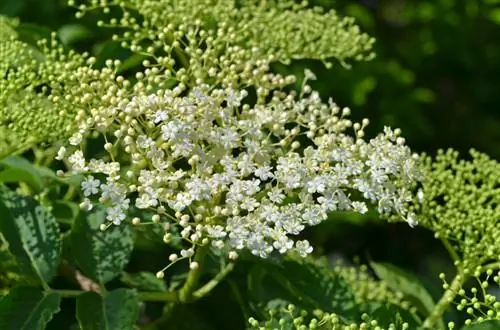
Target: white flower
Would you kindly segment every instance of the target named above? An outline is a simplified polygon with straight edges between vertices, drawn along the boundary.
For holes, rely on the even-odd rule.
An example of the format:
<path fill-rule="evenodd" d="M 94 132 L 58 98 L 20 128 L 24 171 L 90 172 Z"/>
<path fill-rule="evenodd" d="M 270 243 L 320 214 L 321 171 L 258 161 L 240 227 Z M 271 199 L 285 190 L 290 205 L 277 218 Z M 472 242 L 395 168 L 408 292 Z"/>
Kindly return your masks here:
<path fill-rule="evenodd" d="M 61 147 L 60 147 L 57 153 L 57 156 L 54 158 L 57 160 L 63 160 L 63 159 L 65 156 L 66 152 L 66 148 L 63 146 Z"/>
<path fill-rule="evenodd" d="M 295 242 L 295 249 L 299 254 L 300 256 L 305 257 L 311 253 L 312 253 L 313 249 L 313 248 L 307 240 L 301 240 L 303 241 L 299 241 Z"/>
<path fill-rule="evenodd" d="M 285 195 L 283 194 L 281 189 L 277 188 L 273 188 L 272 190 L 267 193 L 268 196 L 271 201 L 277 204 L 281 204 L 283 201 L 285 197 Z"/>
<path fill-rule="evenodd" d="M 219 225 L 215 225 L 217 226 L 207 226 L 206 231 L 207 229 L 207 232 L 212 238 L 219 239 L 223 238 L 227 236 L 227 232 L 223 230 L 225 228 Z"/>
<path fill-rule="evenodd" d="M 309 69 L 305 69 L 304 72 L 305 78 L 308 80 L 316 80 L 317 78 L 315 74 L 310 70 Z"/>
<path fill-rule="evenodd" d="M 81 188 L 82 186 L 84 196 L 88 197 L 88 196 L 96 194 L 99 192 L 100 181 L 98 179 L 94 179 L 94 177 L 90 175 L 81 183 Z"/>
<path fill-rule="evenodd" d="M 424 194 L 422 189 L 419 189 L 417 193 L 417 200 L 421 203 L 423 203 L 424 199 Z"/>
<path fill-rule="evenodd" d="M 264 165 L 266 166 L 261 166 L 256 169 L 254 174 L 260 179 L 263 181 L 265 181 L 274 177 L 273 173 L 271 171 L 272 168 L 270 166 Z"/>
<path fill-rule="evenodd" d="M 408 224 L 411 228 L 413 228 L 418 225 L 418 221 L 414 213 L 408 213 L 406 220 Z"/>
<path fill-rule="evenodd" d="M 106 219 L 116 225 L 120 225 L 121 221 L 123 221 L 126 217 L 125 213 L 123 211 L 120 207 L 118 207 L 114 206 L 116 207 L 111 207 L 106 210 L 107 214 Z"/>
<path fill-rule="evenodd" d="M 82 142 L 83 136 L 81 132 L 75 132 L 69 139 L 69 141 L 71 145 L 76 146 L 78 145 Z"/>
<path fill-rule="evenodd" d="M 331 212 L 350 210 L 364 214 L 368 209 L 367 202 L 374 203 L 380 213 L 398 213 L 412 226 L 416 225 L 415 215 L 409 213 L 409 206 L 413 201 L 411 185 L 419 178 L 418 166 L 408 147 L 396 141 L 400 133 L 389 128 L 370 141 L 350 133 L 353 123 L 347 118 L 349 110 L 340 108 L 331 101 L 324 103 L 316 91 L 303 92 L 300 99 L 280 88 L 280 92 L 272 93 L 273 89 L 256 88 L 259 99 L 256 105 L 242 104 L 247 92 L 237 88 L 199 85 L 186 92 L 180 85 L 171 90 L 162 90 L 150 96 L 139 94 L 129 102 L 124 101 L 119 107 L 127 112 L 100 110 L 80 126 L 86 128 L 78 132 L 81 136 L 92 136 L 100 122 L 107 123 L 115 150 L 123 150 L 119 162 L 104 156 L 86 160 L 80 149 L 67 159 L 75 172 L 100 172 L 107 177 L 104 185 L 90 176 L 82 183 L 83 196 L 98 195 L 101 202 L 108 206 L 107 219 L 117 225 L 125 219 L 131 203 L 138 208 L 155 210 L 165 221 L 166 238 L 178 223 L 183 239 L 200 242 L 208 238 L 214 248 L 225 252 L 245 249 L 257 256 L 264 258 L 274 251 L 282 254 L 291 249 L 304 256 L 313 252 L 313 247 L 306 241 L 293 242 L 293 236 L 299 235 L 308 226 L 314 226 L 326 220 Z M 126 175 L 120 176 L 122 158 L 127 164 Z M 306 71 L 306 79 L 314 79 L 314 74 Z M 302 136 L 310 140 L 301 148 Z"/>
<path fill-rule="evenodd" d="M 351 204 L 351 206 L 355 212 L 362 213 L 360 214 L 365 214 L 368 210 L 366 203 L 358 201 L 353 201 Z"/>
<path fill-rule="evenodd" d="M 169 118 L 168 114 L 164 111 L 163 110 L 160 110 L 156 111 L 153 118 L 153 122 L 156 124 L 157 124 L 164 121 L 168 120 Z"/>
<path fill-rule="evenodd" d="M 81 150 L 76 150 L 68 159 L 68 161 L 72 168 L 76 173 L 80 173 L 86 171 L 85 163 L 85 159 Z"/>

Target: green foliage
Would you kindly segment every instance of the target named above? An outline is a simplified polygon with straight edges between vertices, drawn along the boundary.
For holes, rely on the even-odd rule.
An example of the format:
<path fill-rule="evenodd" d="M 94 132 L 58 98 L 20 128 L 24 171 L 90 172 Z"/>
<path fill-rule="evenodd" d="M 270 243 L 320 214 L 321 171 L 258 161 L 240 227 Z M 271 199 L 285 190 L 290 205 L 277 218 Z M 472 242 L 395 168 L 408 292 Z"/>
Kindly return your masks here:
<path fill-rule="evenodd" d="M 167 291 L 167 287 L 165 282 L 155 276 L 154 274 L 146 272 L 142 272 L 138 273 L 131 274 L 127 273 L 123 273 L 120 278 L 120 281 L 126 284 L 131 287 L 141 291 L 149 291 L 153 292 L 157 291 L 159 292 L 163 292 Z"/>
<path fill-rule="evenodd" d="M 491 330 L 498 329 L 500 326 L 500 321 L 490 320 L 492 321 L 488 321 L 476 323 L 471 325 L 467 325 L 463 327 L 462 326 L 462 330 Z"/>
<path fill-rule="evenodd" d="M 433 299 L 422 284 L 420 282 L 418 278 L 411 274 L 393 265 L 384 263 L 371 262 L 370 265 L 376 275 L 388 285 L 394 292 L 400 292 L 405 295 L 405 298 L 413 304 L 419 311 L 423 315 L 429 315 L 435 306 Z"/>
<path fill-rule="evenodd" d="M 24 273 L 29 276 L 45 285 L 56 273 L 58 265 L 60 261 L 61 245 L 60 234 L 59 228 L 54 217 L 31 197 L 26 197 L 18 195 L 4 186 L 0 186 L 0 212 L 2 215 L 2 220 L 0 223 L 0 232 L 8 243 L 10 252 L 17 260 Z"/>
<path fill-rule="evenodd" d="M 358 318 L 355 297 L 352 290 L 342 277 L 321 265 L 316 264 L 310 260 L 301 260 L 297 258 L 286 258 L 276 265 L 271 263 L 264 264 L 256 263 L 249 274 L 249 288 L 251 293 L 257 301 L 261 301 L 268 302 L 277 299 L 282 299 L 307 309 L 312 310 L 317 309 L 336 313 L 346 318 Z"/>
<path fill-rule="evenodd" d="M 69 238 L 70 248 L 76 264 L 82 270 L 83 274 L 100 284 L 104 284 L 108 282 L 119 275 L 128 262 L 133 248 L 133 240 L 131 230 L 128 226 L 116 226 L 108 228 L 103 231 L 100 225 L 105 225 L 105 213 L 103 209 L 97 209 L 89 213 L 82 212 L 76 219 L 73 224 Z"/>
<path fill-rule="evenodd" d="M 31 287 L 19 286 L 9 291 L 7 295 L 0 300 L 0 328 L 7 330 L 44 330 L 47 324 L 60 309 L 61 296 L 57 293 L 43 292 L 35 287 Z"/>
<path fill-rule="evenodd" d="M 81 329 L 98 330 L 107 330 L 132 329 L 138 317 L 139 307 L 139 302 L 135 291 L 128 289 L 118 289 L 109 292 L 104 296 L 94 292 L 89 292 L 79 295 L 76 300 L 77 308 L 76 315 Z"/>
<path fill-rule="evenodd" d="M 25 182 L 37 193 L 41 192 L 49 184 L 57 178 L 53 172 L 49 170 L 44 170 L 44 169 L 34 165 L 24 158 L 17 156 L 10 156 L 0 160 L 0 164 L 3 168 L 0 172 L 0 182 Z"/>
<path fill-rule="evenodd" d="M 314 86 L 323 96 L 333 93 L 340 102 L 374 112 L 375 127 L 395 122 L 417 149 L 433 150 L 445 144 L 463 149 L 471 143 L 497 157 L 498 113 L 483 113 L 495 104 L 499 46 L 490 36 L 498 35 L 498 1 L 384 1 L 370 6 L 351 1 L 334 3 L 338 10 L 332 10 L 330 1 L 185 0 L 130 0 L 68 1 L 73 8 L 61 7 L 58 1 L 5 0 L 0 6 L 1 13 L 22 18 L 0 17 L 0 329 L 195 329 L 443 329 L 484 330 L 500 328 L 500 303 L 497 296 L 500 283 L 500 166 L 496 160 L 473 150 L 470 159 L 461 159 L 456 151 L 438 152 L 437 157 L 421 156 L 425 180 L 414 185 L 417 198 L 406 221 L 431 233 L 449 253 L 455 271 L 450 282 L 442 273 L 443 290 L 435 301 L 418 276 L 389 262 L 370 262 L 370 267 L 328 263 L 320 246 L 313 257 L 270 254 L 266 260 L 246 256 L 247 251 L 230 251 L 222 240 L 195 237 L 203 220 L 218 224 L 224 215 L 243 216 L 247 211 L 216 208 L 216 200 L 225 198 L 226 190 L 209 202 L 192 204 L 183 215 L 162 202 L 143 209 L 133 207 L 121 224 L 112 224 L 105 207 L 131 201 L 92 193 L 88 177 L 73 175 L 77 166 L 86 167 L 99 180 L 95 189 L 122 183 L 128 197 L 144 193 L 143 171 L 159 164 L 138 160 L 144 152 L 127 141 L 143 134 L 147 115 L 133 115 L 127 106 L 136 101 L 139 111 L 148 96 L 164 96 L 173 90 L 180 95 L 189 94 L 194 86 L 241 89 L 250 95 L 233 112 L 245 111 L 274 102 L 268 116 L 280 118 L 279 125 L 266 127 L 266 133 L 281 129 L 287 137 L 280 141 L 268 140 L 287 152 L 287 139 L 297 132 L 300 153 L 305 152 L 299 143 L 312 144 L 321 142 L 301 129 L 328 124 L 352 127 L 360 143 L 367 120 L 356 124 L 345 118 L 346 109 L 332 121 L 316 123 L 324 110 L 319 102 L 295 111 L 311 113 L 311 120 L 293 128 L 284 107 L 295 97 L 304 98 Z M 205 166 L 210 163 L 205 142 L 192 158 L 173 156 L 172 167 L 159 170 L 153 194 L 167 195 L 180 186 L 181 179 L 164 179 L 163 174 Z M 334 231 L 345 218 L 354 219 L 361 229 L 375 212 L 365 216 L 338 212 L 328 217 Z M 83 164 L 56 154 L 56 148 L 69 143 L 82 151 Z M 293 204 L 306 197 L 290 189 L 283 204 Z M 355 16 L 361 27 L 379 38 L 378 44 L 351 19 Z M 419 239 L 418 229 L 412 229 L 409 243 Z M 152 105 L 173 114 L 175 108 Z M 202 115 L 196 124 L 205 128 Z M 158 138 L 154 148 L 164 148 Z M 356 63 L 354 71 L 342 70 Z M 482 49 L 472 55 L 468 48 Z M 352 240 L 363 241 L 370 234 Z M 233 240 L 231 233 L 220 236 Z M 330 232 L 321 233 L 328 240 Z"/>

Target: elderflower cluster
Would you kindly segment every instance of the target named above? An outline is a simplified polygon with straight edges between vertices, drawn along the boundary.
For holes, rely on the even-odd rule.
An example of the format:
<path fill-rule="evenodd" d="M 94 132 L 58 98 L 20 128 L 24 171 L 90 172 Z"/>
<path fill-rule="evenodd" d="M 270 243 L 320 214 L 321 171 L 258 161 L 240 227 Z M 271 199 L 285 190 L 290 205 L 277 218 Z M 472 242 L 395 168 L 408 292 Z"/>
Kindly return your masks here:
<path fill-rule="evenodd" d="M 419 176 L 415 158 L 397 132 L 387 128 L 379 136 L 367 141 L 362 138 L 367 121 L 353 124 L 347 117 L 349 109 L 341 109 L 333 102 L 323 103 L 317 93 L 305 87 L 299 96 L 277 90 L 266 104 L 246 104 L 247 90 L 222 89 L 201 85 L 182 95 L 182 89 L 159 90 L 154 94 L 135 97 L 117 107 L 106 109 L 80 122 L 78 131 L 68 140 L 73 147 L 60 149 L 59 156 L 70 164 L 72 172 L 89 174 L 82 184 L 85 208 L 90 209 L 94 200 L 108 205 L 107 219 L 117 225 L 123 221 L 130 206 L 156 211 L 158 216 L 175 226 L 180 226 L 182 236 L 195 243 L 208 237 L 215 247 L 233 250 L 247 249 L 257 256 L 265 257 L 275 250 L 283 253 L 293 249 L 303 256 L 313 251 L 308 241 L 291 240 L 307 226 L 313 226 L 327 219 L 330 212 L 344 210 L 365 213 L 368 207 L 366 202 L 375 203 L 380 213 L 394 212 L 411 218 L 406 209 L 412 197 L 408 188 Z M 104 130 L 113 134 L 106 135 L 105 156 L 87 159 L 81 147 L 83 137 L 90 132 Z M 127 165 L 115 160 L 119 157 L 127 160 Z M 98 179 L 96 173 L 104 174 L 104 179 Z"/>
<path fill-rule="evenodd" d="M 236 258 L 238 250 L 247 249 L 257 256 L 265 257 L 274 251 L 284 253 L 293 249 L 303 256 L 313 251 L 308 241 L 292 240 L 307 226 L 315 225 L 327 219 L 330 212 L 344 210 L 365 213 L 372 202 L 380 213 L 396 213 L 414 226 L 414 216 L 406 210 L 412 198 L 409 188 L 412 182 L 421 178 L 414 158 L 397 131 L 386 128 L 382 134 L 370 140 L 363 139 L 368 119 L 355 124 L 349 120 L 350 109 L 341 109 L 330 100 L 325 104 L 306 82 L 315 76 L 307 71 L 300 92 L 286 91 L 296 78 L 277 74 L 270 70 L 273 61 L 286 62 L 296 58 L 336 59 L 343 63 L 348 59 L 366 60 L 372 57 L 370 51 L 373 40 L 359 31 L 350 18 L 342 19 L 334 13 L 286 2 L 232 1 L 176 1 L 94 0 L 78 5 L 78 17 L 95 8 L 109 14 L 114 6 L 123 15 L 98 24 L 122 29 L 123 33 L 112 38 L 144 58 L 141 69 L 132 77 L 120 77 L 121 61 L 108 59 L 103 68 L 95 67 L 96 59 L 85 54 L 66 53 L 58 44 L 56 36 L 39 42 L 41 59 L 30 53 L 25 65 L 4 67 L 9 82 L 0 100 L 24 96 L 27 101 L 18 105 L 39 107 L 45 101 L 47 111 L 40 111 L 40 123 L 34 126 L 43 132 L 28 133 L 42 141 L 62 136 L 61 131 L 71 136 L 56 156 L 75 173 L 86 174 L 82 184 L 83 208 L 89 210 L 97 203 L 106 205 L 108 222 L 118 225 L 126 219 L 131 208 L 154 211 L 153 222 L 164 222 L 167 242 L 171 230 L 178 230 L 183 238 L 196 244 L 211 243 Z M 7 126 L 21 134 L 29 131 L 21 112 L 0 113 Z M 90 153 L 86 146 L 94 138 L 103 138 L 102 151 Z M 7 52 L 10 59 L 16 61 L 18 52 Z M 32 83 L 36 77 L 40 77 L 40 85 Z M 24 88 L 26 79 L 32 87 Z"/>

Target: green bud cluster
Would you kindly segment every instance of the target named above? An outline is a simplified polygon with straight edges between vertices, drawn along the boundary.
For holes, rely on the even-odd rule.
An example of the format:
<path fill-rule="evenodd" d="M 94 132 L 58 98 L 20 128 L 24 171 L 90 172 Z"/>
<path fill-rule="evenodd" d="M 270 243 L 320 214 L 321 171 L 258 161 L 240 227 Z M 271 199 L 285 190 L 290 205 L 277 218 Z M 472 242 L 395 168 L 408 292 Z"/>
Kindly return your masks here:
<path fill-rule="evenodd" d="M 466 313 L 468 318 L 465 320 L 465 324 L 467 324 L 482 322 L 488 320 L 496 320 L 500 319 L 500 303 L 497 299 L 497 297 L 489 292 L 489 287 L 500 285 L 500 271 L 494 271 L 490 268 L 477 267 L 473 275 L 477 283 L 475 286 L 467 289 L 461 288 L 457 291 L 455 293 L 457 297 L 457 310 Z M 450 289 L 450 285 L 444 280 L 444 274 L 440 275 L 444 282 L 443 287 L 446 290 Z M 480 274 L 484 274 L 486 276 L 480 276 Z"/>
<path fill-rule="evenodd" d="M 356 309 L 358 316 L 350 315 L 349 319 L 344 316 L 331 311 L 323 311 L 319 309 L 312 310 L 303 308 L 280 299 L 270 301 L 264 309 L 265 319 L 260 321 L 253 318 L 249 319 L 250 329 L 260 330 L 281 329 L 314 330 L 318 329 L 327 330 L 360 330 L 364 329 L 379 330 L 402 330 L 409 329 L 409 324 L 399 317 L 395 317 L 393 322 L 383 322 L 374 315 L 374 310 L 383 306 L 391 306 L 406 311 L 414 317 L 418 314 L 416 308 L 404 299 L 404 295 L 389 288 L 386 282 L 377 280 L 370 274 L 366 265 L 349 266 L 339 262 L 332 268 L 326 258 L 301 258 L 295 256 L 294 260 L 302 265 L 311 267 L 324 272 L 324 279 L 317 279 L 321 281 L 329 281 L 333 278 L 339 278 L 347 284 L 354 297 Z"/>
<path fill-rule="evenodd" d="M 418 216 L 419 224 L 435 233 L 435 237 L 449 242 L 452 254 L 459 269 L 463 270 L 464 274 L 473 274 L 478 266 L 500 262 L 500 164 L 486 155 L 473 150 L 470 153 L 472 160 L 460 160 L 456 151 L 450 150 L 446 152 L 440 151 L 434 160 L 429 157 L 424 157 L 423 170 L 426 180 L 419 195 L 421 202 L 415 206 L 415 212 Z"/>
<path fill-rule="evenodd" d="M 246 50 L 246 57 L 265 59 L 269 57 L 276 61 L 286 61 L 304 58 L 326 60 L 335 58 L 345 65 L 348 58 L 359 61 L 372 59 L 374 55 L 371 50 L 374 39 L 360 31 L 351 17 L 339 17 L 334 10 L 326 12 L 320 7 L 310 8 L 307 0 L 297 4 L 295 1 L 225 0 L 187 0 L 183 1 L 167 0 L 92 0 L 78 6 L 80 17 L 88 10 L 100 8 L 109 13 L 110 8 L 116 6 L 123 9 L 125 15 L 120 19 L 111 19 L 108 23 L 100 22 L 105 25 L 128 28 L 120 40 L 132 40 L 131 46 L 140 47 L 141 41 L 149 41 L 148 44 L 154 47 L 163 39 L 178 39 L 184 29 L 197 25 L 208 31 L 218 31 L 211 37 L 218 40 L 221 48 L 226 42 Z M 193 38 L 188 37 L 178 42 L 188 45 Z M 209 52 L 219 52 L 218 46 L 213 49 L 207 48 Z M 141 14 L 143 20 L 136 20 L 136 12 Z M 74 0 L 69 0 L 70 5 L 77 5 Z"/>
<path fill-rule="evenodd" d="M 23 42 L 17 39 L 10 21 L 3 19 L 0 23 L 4 27 L 11 27 L 10 33 L 3 33 L 0 37 L 0 98 L 0 156 L 18 152 L 42 142 L 53 142 L 73 134 L 75 109 L 71 103 L 71 98 L 67 91 L 72 89 L 78 82 L 72 72 L 84 64 L 84 57 L 73 52 L 67 53 L 57 42 L 54 33 L 51 40 L 41 40 L 36 47 Z"/>
<path fill-rule="evenodd" d="M 37 47 L 16 40 L 14 21 L 1 18 L 0 74 L 0 156 L 19 152 L 39 143 L 63 140 L 80 130 L 75 124 L 89 116 L 98 117 L 102 109 L 112 108 L 134 96 L 147 95 L 158 89 L 168 89 L 176 86 L 181 90 L 187 90 L 192 86 L 206 83 L 216 86 L 237 88 L 256 87 L 258 98 L 261 102 L 275 90 L 295 82 L 295 77 L 284 77 L 270 72 L 270 63 L 278 61 L 287 62 L 293 59 L 312 58 L 326 61 L 334 58 L 347 66 L 347 60 L 369 60 L 374 56 L 371 50 L 374 40 L 360 31 L 351 18 L 341 18 L 333 11 L 325 12 L 317 8 L 310 8 L 306 2 L 297 5 L 292 1 L 197 1 L 139 1 L 135 0 L 91 1 L 78 5 L 70 0 L 69 4 L 78 6 L 78 18 L 94 8 L 108 13 L 116 6 L 124 13 L 120 19 L 113 18 L 98 25 L 124 28 L 124 33 L 113 38 L 134 52 L 144 55 L 143 70 L 130 81 L 115 74 L 121 62 L 110 59 L 103 70 L 92 69 L 95 58 L 63 49 L 53 33 L 51 40 L 41 40 Z"/>
<path fill-rule="evenodd" d="M 291 329 L 298 330 L 409 330 L 408 323 L 397 324 L 391 323 L 386 326 L 382 326 L 375 320 L 365 313 L 361 317 L 360 322 L 350 322 L 345 320 L 345 318 L 335 313 L 328 313 L 320 310 L 316 310 L 311 313 L 301 308 L 283 301 L 279 301 L 275 306 L 272 306 L 267 309 L 268 319 L 262 322 L 257 321 L 255 318 L 249 318 L 250 329 L 255 330 L 267 330 L 272 329 L 287 330 Z"/>
<path fill-rule="evenodd" d="M 366 265 L 354 266 L 348 266 L 339 264 L 334 267 L 334 272 L 345 280 L 353 291 L 356 299 L 359 304 L 370 302 L 388 303 L 392 305 L 398 306 L 403 309 L 415 314 L 417 312 L 415 307 L 410 304 L 409 302 L 404 300 L 404 295 L 400 292 L 390 289 L 387 283 L 376 279 L 368 273 L 368 268 Z"/>

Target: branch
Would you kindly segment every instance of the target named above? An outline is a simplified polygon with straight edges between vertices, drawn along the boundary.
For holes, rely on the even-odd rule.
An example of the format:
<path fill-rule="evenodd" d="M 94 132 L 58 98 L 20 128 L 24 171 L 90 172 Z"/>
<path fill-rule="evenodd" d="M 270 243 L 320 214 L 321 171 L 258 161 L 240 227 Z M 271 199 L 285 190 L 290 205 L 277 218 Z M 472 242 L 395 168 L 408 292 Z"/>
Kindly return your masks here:
<path fill-rule="evenodd" d="M 423 328 L 428 329 L 435 329 L 435 324 L 439 323 L 442 316 L 446 310 L 453 301 L 458 293 L 463 284 L 467 279 L 466 275 L 459 272 L 455 277 L 448 288 L 443 295 L 434 308 L 431 313 L 426 319 L 423 324 Z"/>

